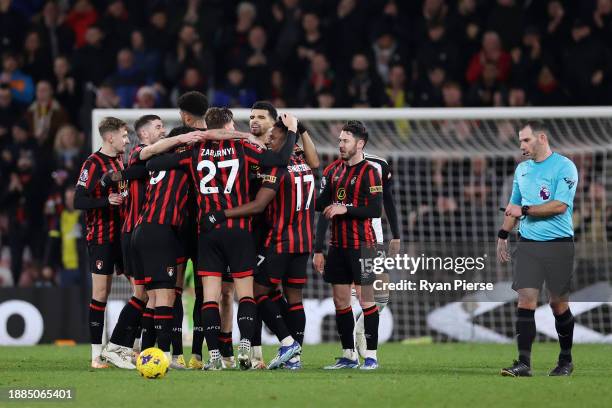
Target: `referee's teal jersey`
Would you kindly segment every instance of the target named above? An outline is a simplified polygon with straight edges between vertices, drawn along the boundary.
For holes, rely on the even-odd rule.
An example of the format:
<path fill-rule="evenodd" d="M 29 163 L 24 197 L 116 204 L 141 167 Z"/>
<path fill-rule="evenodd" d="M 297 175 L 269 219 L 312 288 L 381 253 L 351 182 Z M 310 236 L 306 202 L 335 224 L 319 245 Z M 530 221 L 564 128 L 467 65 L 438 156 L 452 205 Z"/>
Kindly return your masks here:
<path fill-rule="evenodd" d="M 538 241 L 546 241 L 561 238 L 573 237 L 574 233 L 572 219 L 574 199 L 578 182 L 578 173 L 575 164 L 568 158 L 557 153 L 552 153 L 548 158 L 541 162 L 530 160 L 520 163 L 515 170 L 512 193 L 510 203 L 522 206 L 540 205 L 555 200 L 562 202 L 567 205 L 567 210 L 562 214 L 549 217 L 539 217 L 527 216 L 520 221 L 519 232 L 523 238 Z"/>

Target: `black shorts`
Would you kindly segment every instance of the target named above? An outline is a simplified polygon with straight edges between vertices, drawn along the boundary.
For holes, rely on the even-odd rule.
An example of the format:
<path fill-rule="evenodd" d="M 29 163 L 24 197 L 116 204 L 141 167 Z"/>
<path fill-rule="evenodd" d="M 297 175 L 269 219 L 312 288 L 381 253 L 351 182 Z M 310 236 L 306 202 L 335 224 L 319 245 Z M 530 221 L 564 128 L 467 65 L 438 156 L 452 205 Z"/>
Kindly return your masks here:
<path fill-rule="evenodd" d="M 565 238 L 549 241 L 533 241 L 522 238 L 517 244 L 513 259 L 513 283 L 512 288 L 516 290 L 526 288 L 542 289 L 542 284 L 546 282 L 546 288 L 554 295 L 558 296 L 568 294 L 571 289 L 574 261 L 574 245 L 573 238 Z"/>
<path fill-rule="evenodd" d="M 198 243 L 198 266 L 197 268 L 198 276 L 215 276 L 222 277 L 228 270 L 228 266 L 232 278 L 241 278 L 253 275 L 255 264 L 255 250 L 251 234 L 247 231 L 236 228 L 229 229 L 225 228 L 219 228 L 200 235 Z"/>
<path fill-rule="evenodd" d="M 310 253 L 278 253 L 273 250 L 269 249 L 266 253 L 265 258 L 255 277 L 256 282 L 264 286 L 273 287 L 282 282 L 283 287 L 301 288 L 306 284 L 307 278 L 307 266 Z"/>
<path fill-rule="evenodd" d="M 118 240 L 112 243 L 96 244 L 88 244 L 88 251 L 90 263 L 90 271 L 95 274 L 106 275 L 112 275 L 116 270 L 118 274 L 122 274 L 124 270 L 123 260 L 121 246 L 121 242 Z"/>
<path fill-rule="evenodd" d="M 348 248 L 341 248 L 330 246 L 324 269 L 324 281 L 333 284 L 373 285 L 374 279 L 374 274 L 371 267 L 366 266 L 372 265 L 372 261 L 376 256 L 376 247 L 364 247 L 360 249 Z"/>
<path fill-rule="evenodd" d="M 178 264 L 186 263 L 188 259 L 191 259 L 194 265 L 197 265 L 197 255 L 198 249 L 197 242 L 198 238 L 197 229 L 197 223 L 188 217 L 184 222 L 179 231 L 179 239 L 181 246 L 181 251 L 177 260 Z"/>
<path fill-rule="evenodd" d="M 132 245 L 135 253 L 134 262 L 135 268 L 142 272 L 146 290 L 161 289 L 173 289 L 176 285 L 177 265 L 176 261 L 180 250 L 180 245 L 175 229 L 169 225 L 165 225 L 144 223 L 137 226 L 133 233 Z"/>

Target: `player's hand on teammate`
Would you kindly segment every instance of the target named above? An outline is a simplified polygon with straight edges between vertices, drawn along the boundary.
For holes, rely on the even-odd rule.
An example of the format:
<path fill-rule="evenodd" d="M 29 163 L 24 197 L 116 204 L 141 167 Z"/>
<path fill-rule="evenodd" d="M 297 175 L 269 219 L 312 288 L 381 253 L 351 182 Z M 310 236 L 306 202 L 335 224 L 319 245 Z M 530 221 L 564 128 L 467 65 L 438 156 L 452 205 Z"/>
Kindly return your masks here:
<path fill-rule="evenodd" d="M 200 227 L 205 232 L 211 231 L 215 226 L 221 223 L 227 219 L 223 210 L 219 211 L 212 211 L 206 214 L 202 217 Z"/>
<path fill-rule="evenodd" d="M 338 215 L 342 215 L 347 213 L 347 207 L 343 205 L 333 204 L 326 207 L 323 212 L 324 216 L 328 219 L 330 219 Z"/>
<path fill-rule="evenodd" d="M 297 132 L 298 126 L 298 122 L 297 118 L 293 115 L 289 113 L 282 113 L 280 117 L 283 123 L 290 131 Z"/>
<path fill-rule="evenodd" d="M 100 184 L 104 187 L 110 186 L 112 184 L 123 180 L 123 172 L 119 171 L 110 170 L 103 174 L 103 175 L 100 180 Z"/>
<path fill-rule="evenodd" d="M 194 131 L 177 136 L 180 143 L 183 144 L 192 145 L 205 139 L 206 138 L 205 133 L 205 131 L 197 130 L 195 131 Z"/>
<path fill-rule="evenodd" d="M 116 193 L 112 193 L 108 195 L 108 200 L 111 206 L 112 205 L 121 205 L 123 201 L 123 196 L 120 194 Z"/>
<path fill-rule="evenodd" d="M 510 261 L 511 257 L 508 248 L 508 239 L 504 239 L 498 238 L 497 247 L 497 258 L 500 263 L 506 263 Z"/>
<path fill-rule="evenodd" d="M 313 258 L 313 264 L 314 268 L 318 273 L 323 274 L 324 270 L 325 262 L 325 258 L 323 254 L 319 252 L 315 252 Z"/>
<path fill-rule="evenodd" d="M 250 143 L 258 146 L 262 148 L 262 149 L 266 149 L 266 145 L 262 141 L 258 139 L 258 137 L 254 135 L 250 135 L 247 139 Z"/>
<path fill-rule="evenodd" d="M 520 218 L 522 215 L 522 207 L 514 204 L 508 204 L 505 211 L 505 215 L 508 216 L 516 218 Z"/>

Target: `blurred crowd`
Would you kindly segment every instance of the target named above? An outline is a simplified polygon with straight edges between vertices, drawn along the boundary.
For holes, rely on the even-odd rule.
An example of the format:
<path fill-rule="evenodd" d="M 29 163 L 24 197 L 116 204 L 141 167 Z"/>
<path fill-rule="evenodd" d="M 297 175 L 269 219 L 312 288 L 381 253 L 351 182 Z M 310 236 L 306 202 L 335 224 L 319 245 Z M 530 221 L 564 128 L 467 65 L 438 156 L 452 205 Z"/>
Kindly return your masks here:
<path fill-rule="evenodd" d="M 78 283 L 84 281 L 81 213 L 72 208 L 73 187 L 81 164 L 91 147 L 91 110 L 95 108 L 159 108 L 175 106 L 178 95 L 195 89 L 208 95 L 213 106 L 250 107 L 255 100 L 268 99 L 278 107 L 417 107 L 597 105 L 612 104 L 612 0 L 550 1 L 510 0 L 244 0 L 0 0 L 0 249 L 10 263 L 0 265 L 0 284 L 47 285 Z M 453 208 L 452 202 L 440 198 L 440 209 Z M 22 273 L 24 252 L 29 261 L 27 273 Z"/>

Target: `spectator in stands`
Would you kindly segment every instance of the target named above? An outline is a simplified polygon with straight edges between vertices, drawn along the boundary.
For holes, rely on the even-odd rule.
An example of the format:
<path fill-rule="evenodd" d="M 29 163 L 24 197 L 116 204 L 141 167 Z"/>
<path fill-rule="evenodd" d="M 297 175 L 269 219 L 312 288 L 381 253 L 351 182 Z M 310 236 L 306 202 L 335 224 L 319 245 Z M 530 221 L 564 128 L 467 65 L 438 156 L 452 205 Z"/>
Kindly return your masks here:
<path fill-rule="evenodd" d="M 334 73 L 330 68 L 327 58 L 322 54 L 316 54 L 311 61 L 309 74 L 303 81 L 299 91 L 298 98 L 300 105 L 305 106 L 314 106 L 317 104 L 316 99 L 318 94 L 322 92 L 335 92 L 335 77 Z"/>
<path fill-rule="evenodd" d="M 432 23 L 443 24 L 447 24 L 450 16 L 449 8 L 445 0 L 424 0 L 421 11 L 421 15 L 419 15 L 415 23 L 415 35 L 414 40 L 416 44 L 421 44 L 427 40 L 428 36 L 428 28 Z"/>
<path fill-rule="evenodd" d="M 372 45 L 372 49 L 374 65 L 377 74 L 384 83 L 388 82 L 391 66 L 398 65 L 405 65 L 406 61 L 404 53 L 392 32 L 385 30 L 381 30 L 378 34 L 375 41 Z"/>
<path fill-rule="evenodd" d="M 17 51 L 22 41 L 27 25 L 27 23 L 23 16 L 14 8 L 11 0 L 9 0 L 0 2 L 0 52 L 13 51 Z"/>
<path fill-rule="evenodd" d="M 485 64 L 480 79 L 472 85 L 468 94 L 467 101 L 469 106 L 478 107 L 491 107 L 495 105 L 495 94 L 503 89 L 503 88 L 499 81 L 498 68 L 496 64 L 490 62 Z"/>
<path fill-rule="evenodd" d="M 342 91 L 345 106 L 360 107 L 381 107 L 387 101 L 382 82 L 375 71 L 371 68 L 367 56 L 361 53 L 353 55 L 351 67 L 352 67 L 352 74 Z"/>
<path fill-rule="evenodd" d="M 133 31 L 133 23 L 129 18 L 128 12 L 123 1 L 124 0 L 110 0 L 108 3 L 104 14 L 98 23 L 106 35 L 106 41 L 105 46 L 113 53 L 115 53 L 130 43 L 131 32 Z"/>
<path fill-rule="evenodd" d="M 166 11 L 163 9 L 158 9 L 153 11 L 149 19 L 149 23 L 145 31 L 145 36 L 148 44 L 153 48 L 160 52 L 168 50 L 171 38 L 168 34 L 168 17 Z"/>
<path fill-rule="evenodd" d="M 271 101 L 275 107 L 278 107 L 290 105 L 294 105 L 293 97 L 292 93 L 288 91 L 285 78 L 282 71 L 278 69 L 272 71 L 270 78 L 270 85 L 267 91 L 267 96 L 264 98 Z"/>
<path fill-rule="evenodd" d="M 291 74 L 294 80 L 298 80 L 304 78 L 315 55 L 319 53 L 326 55 L 330 52 L 328 43 L 330 39 L 323 34 L 320 25 L 320 19 L 318 15 L 312 12 L 306 12 L 302 18 L 302 30 L 301 37 L 295 49 L 295 55 L 288 63 L 291 68 Z"/>
<path fill-rule="evenodd" d="M 78 118 L 79 109 L 82 101 L 81 89 L 80 84 L 76 79 L 72 73 L 70 63 L 66 57 L 60 55 L 54 60 L 53 69 L 54 76 L 53 80 L 54 86 L 54 93 L 57 100 L 66 110 L 71 120 L 74 121 Z"/>
<path fill-rule="evenodd" d="M 74 4 L 71 10 L 66 17 L 66 24 L 73 30 L 75 37 L 75 46 L 79 48 L 91 43 L 87 39 L 87 33 L 89 29 L 98 19 L 98 13 L 90 0 L 77 0 Z"/>
<path fill-rule="evenodd" d="M 267 38 L 265 30 L 260 26 L 255 26 L 250 31 L 248 37 L 248 46 L 244 48 L 240 58 L 236 61 L 239 66 L 245 66 L 246 82 L 253 87 L 258 95 L 263 95 L 267 92 L 270 85 L 270 75 L 271 71 L 270 67 L 272 63 L 272 55 L 266 50 Z"/>
<path fill-rule="evenodd" d="M 502 47 L 498 34 L 492 31 L 484 33 L 482 44 L 482 50 L 473 56 L 469 64 L 466 74 L 466 78 L 469 84 L 473 84 L 480 78 L 487 63 L 495 64 L 497 71 L 497 77 L 499 81 L 503 82 L 507 80 L 509 76 L 511 67 L 511 57 Z"/>
<path fill-rule="evenodd" d="M 153 48 L 149 48 L 142 31 L 140 30 L 133 30 L 130 39 L 131 48 L 134 58 L 135 67 L 146 74 L 146 82 L 151 83 L 157 80 L 161 77 L 161 56 L 159 51 Z"/>
<path fill-rule="evenodd" d="M 332 108 L 336 107 L 335 102 L 335 96 L 332 92 L 324 90 L 323 90 L 316 95 L 316 103 L 315 107 L 320 108 Z"/>
<path fill-rule="evenodd" d="M 74 52 L 72 61 L 73 65 L 74 73 L 79 81 L 88 82 L 98 85 L 104 81 L 112 71 L 113 62 L 115 59 L 115 55 L 110 53 L 108 49 L 104 47 L 104 32 L 97 26 L 89 26 L 86 31 L 84 44 Z"/>
<path fill-rule="evenodd" d="M 228 67 L 235 63 L 236 59 L 239 58 L 241 52 L 248 42 L 248 35 L 255 22 L 257 15 L 256 7 L 250 2 L 244 1 L 238 4 L 236 11 L 236 23 L 232 26 L 228 26 L 221 30 L 216 47 L 218 51 L 217 56 L 222 63 L 217 65 L 216 76 L 219 78 L 223 78 Z"/>
<path fill-rule="evenodd" d="M 499 35 L 504 49 L 510 50 L 519 45 L 521 40 L 524 23 L 524 12 L 515 0 L 497 0 L 497 3 L 489 13 L 487 23 L 487 29 L 496 31 Z"/>
<path fill-rule="evenodd" d="M 36 24 L 34 25 L 34 29 L 39 33 L 41 41 L 41 48 L 45 53 L 47 58 L 52 60 L 61 55 L 68 55 L 72 53 L 75 42 L 75 36 L 73 31 L 65 23 L 65 16 L 64 16 L 55 0 L 48 0 L 44 6 Z"/>
<path fill-rule="evenodd" d="M 52 175 L 54 182 L 60 187 L 62 191 L 69 185 L 73 184 L 74 180 L 78 178 L 80 167 L 86 156 L 84 149 L 84 142 L 83 137 L 73 125 L 69 124 L 65 124 L 58 129 L 55 140 L 54 147 L 54 172 Z"/>
<path fill-rule="evenodd" d="M 34 85 L 31 77 L 19 70 L 17 56 L 11 52 L 5 52 L 2 57 L 3 69 L 0 75 L 0 83 L 9 85 L 11 89 L 13 98 L 17 102 L 26 105 L 32 101 L 34 96 Z"/>
<path fill-rule="evenodd" d="M 11 129 L 13 125 L 22 115 L 22 108 L 13 101 L 11 89 L 8 84 L 0 84 L 0 151 L 2 151 L 7 145 L 11 143 Z"/>
<path fill-rule="evenodd" d="M 75 285 L 82 285 L 87 283 L 87 269 L 85 264 L 86 260 L 83 223 L 84 224 L 83 213 L 79 210 L 74 210 L 74 186 L 66 189 L 64 196 L 64 208 L 60 211 L 49 232 L 46 244 L 44 262 L 45 268 L 43 268 L 47 276 L 53 276 L 53 270 L 58 271 L 60 285 L 64 287 Z"/>
<path fill-rule="evenodd" d="M 566 91 L 562 85 L 559 82 L 554 72 L 550 66 L 544 65 L 537 74 L 535 81 L 535 84 L 530 91 L 530 99 L 535 106 L 562 106 L 567 104 L 569 99 Z"/>
<path fill-rule="evenodd" d="M 414 106 L 419 107 L 434 107 L 442 105 L 442 87 L 446 79 L 446 73 L 443 67 L 434 64 L 427 72 L 427 76 L 416 81 L 414 85 Z"/>
<path fill-rule="evenodd" d="M 459 83 L 452 81 L 448 81 L 444 83 L 442 89 L 443 103 L 443 107 L 448 108 L 452 108 L 463 107 L 463 92 L 461 87 Z"/>
<path fill-rule="evenodd" d="M 182 79 L 180 81 L 172 90 L 170 98 L 172 106 L 177 106 L 178 97 L 183 94 L 190 91 L 197 91 L 206 94 L 207 92 L 207 84 L 205 79 L 197 67 L 190 66 L 185 68 Z"/>
<path fill-rule="evenodd" d="M 113 87 L 109 83 L 105 83 L 98 87 L 95 94 L 95 107 L 103 109 L 114 109 L 119 107 L 120 103 L 120 98 Z"/>
<path fill-rule="evenodd" d="M 478 11 L 476 0 L 459 0 L 455 17 L 454 31 L 450 29 L 450 36 L 456 39 L 456 44 L 461 51 L 459 54 L 460 61 L 459 66 L 463 67 L 467 66 L 471 57 L 479 51 L 480 47 L 480 40 L 484 25 L 482 14 Z"/>
<path fill-rule="evenodd" d="M 166 54 L 164 66 L 165 72 L 165 80 L 170 84 L 176 83 L 180 78 L 185 67 L 190 66 L 194 66 L 199 68 L 204 76 L 209 76 L 211 72 L 214 72 L 213 57 L 211 53 L 203 47 L 204 45 L 194 27 L 190 25 L 183 25 L 178 34 L 178 40 L 174 49 Z"/>
<path fill-rule="evenodd" d="M 26 113 L 26 118 L 35 139 L 41 146 L 50 151 L 52 146 L 54 145 L 55 135 L 59 127 L 68 122 L 69 117 L 64 109 L 53 96 L 53 89 L 51 83 L 47 81 L 39 81 L 36 86 L 36 99 L 29 107 Z"/>
<path fill-rule="evenodd" d="M 31 31 L 26 34 L 23 50 L 24 50 L 22 71 L 33 79 L 34 82 L 44 79 L 50 79 L 52 75 L 51 69 L 52 61 L 49 57 L 47 52 L 41 48 L 41 43 L 40 34 L 36 31 Z"/>
<path fill-rule="evenodd" d="M 541 37 L 537 27 L 532 26 L 526 28 L 522 40 L 522 46 L 514 48 L 511 53 L 512 61 L 511 75 L 513 82 L 527 84 L 535 78 L 542 65 L 545 61 L 541 42 Z M 546 59 L 552 61 L 552 56 Z"/>
<path fill-rule="evenodd" d="M 299 0 L 283 0 L 272 5 L 272 13 L 276 23 L 270 25 L 269 30 L 269 43 L 275 43 L 274 52 L 274 57 L 279 64 L 284 65 L 293 56 L 295 48 L 300 39 L 300 26 L 302 11 L 299 4 Z"/>
<path fill-rule="evenodd" d="M 610 99 L 609 90 L 612 59 L 609 52 L 600 40 L 592 35 L 590 27 L 582 20 L 575 20 L 572 30 L 572 43 L 564 52 L 564 58 L 563 62 L 565 82 L 570 92 L 571 102 L 576 105 L 599 105 L 606 104 Z"/>
<path fill-rule="evenodd" d="M 386 93 L 388 100 L 386 104 L 389 107 L 395 107 L 399 108 L 409 106 L 411 101 L 407 87 L 407 79 L 405 69 L 403 65 L 396 64 L 391 66 L 389 72 Z"/>
<path fill-rule="evenodd" d="M 446 30 L 444 25 L 434 20 L 429 26 L 427 32 L 427 39 L 420 44 L 416 59 L 418 68 L 418 75 L 423 78 L 427 73 L 428 68 L 435 65 L 444 67 L 448 79 L 460 79 L 462 75 L 460 74 L 459 65 L 459 51 L 455 45 L 447 39 Z"/>
<path fill-rule="evenodd" d="M 135 66 L 133 54 L 128 48 L 120 50 L 117 56 L 117 71 L 106 81 L 114 87 L 120 99 L 120 108 L 131 108 L 135 100 L 137 90 L 141 85 L 145 84 L 146 80 L 144 73 Z"/>
<path fill-rule="evenodd" d="M 214 104 L 212 105 L 224 107 L 237 107 L 250 108 L 254 102 L 258 99 L 255 91 L 246 84 L 244 72 L 238 68 L 231 68 L 227 75 L 227 81 L 226 86 L 214 92 Z"/>
<path fill-rule="evenodd" d="M 365 3 L 355 0 L 339 0 L 335 14 L 332 18 L 330 25 L 330 39 L 332 42 L 333 52 L 330 56 L 332 59 L 331 63 L 337 73 L 340 75 L 350 72 L 352 57 L 363 49 L 366 43 L 366 36 L 367 32 L 363 29 L 367 24 L 368 17 Z"/>
<path fill-rule="evenodd" d="M 495 106 L 523 107 L 530 104 L 527 98 L 527 92 L 523 86 L 516 84 L 508 88 L 497 91 L 494 97 L 495 101 L 494 102 Z"/>
<path fill-rule="evenodd" d="M 9 179 L 7 188 L 0 200 L 1 206 L 6 209 L 9 219 L 8 237 L 11 254 L 11 269 L 15 286 L 19 283 L 23 264 L 23 253 L 26 247 L 29 247 L 34 260 L 40 260 L 42 248 L 40 240 L 43 233 L 43 203 L 46 196 L 46 188 L 48 184 L 48 175 L 40 167 L 42 160 L 37 143 L 31 135 L 27 121 L 23 120 L 16 123 L 12 129 L 12 142 L 2 153 L 3 164 L 8 170 Z"/>
<path fill-rule="evenodd" d="M 593 34 L 599 37 L 604 43 L 609 50 L 612 46 L 612 0 L 597 0 L 595 10 L 592 15 L 593 21 L 592 25 L 594 32 Z"/>
<path fill-rule="evenodd" d="M 547 11 L 547 16 L 546 29 L 543 38 L 543 47 L 551 52 L 556 58 L 560 58 L 561 54 L 560 53 L 561 49 L 565 47 L 570 40 L 571 23 L 566 12 L 562 0 L 552 0 L 548 2 Z"/>
<path fill-rule="evenodd" d="M 152 86 L 143 86 L 138 89 L 136 94 L 134 106 L 132 106 L 136 109 L 153 109 L 157 107 L 158 96 L 154 87 Z"/>

